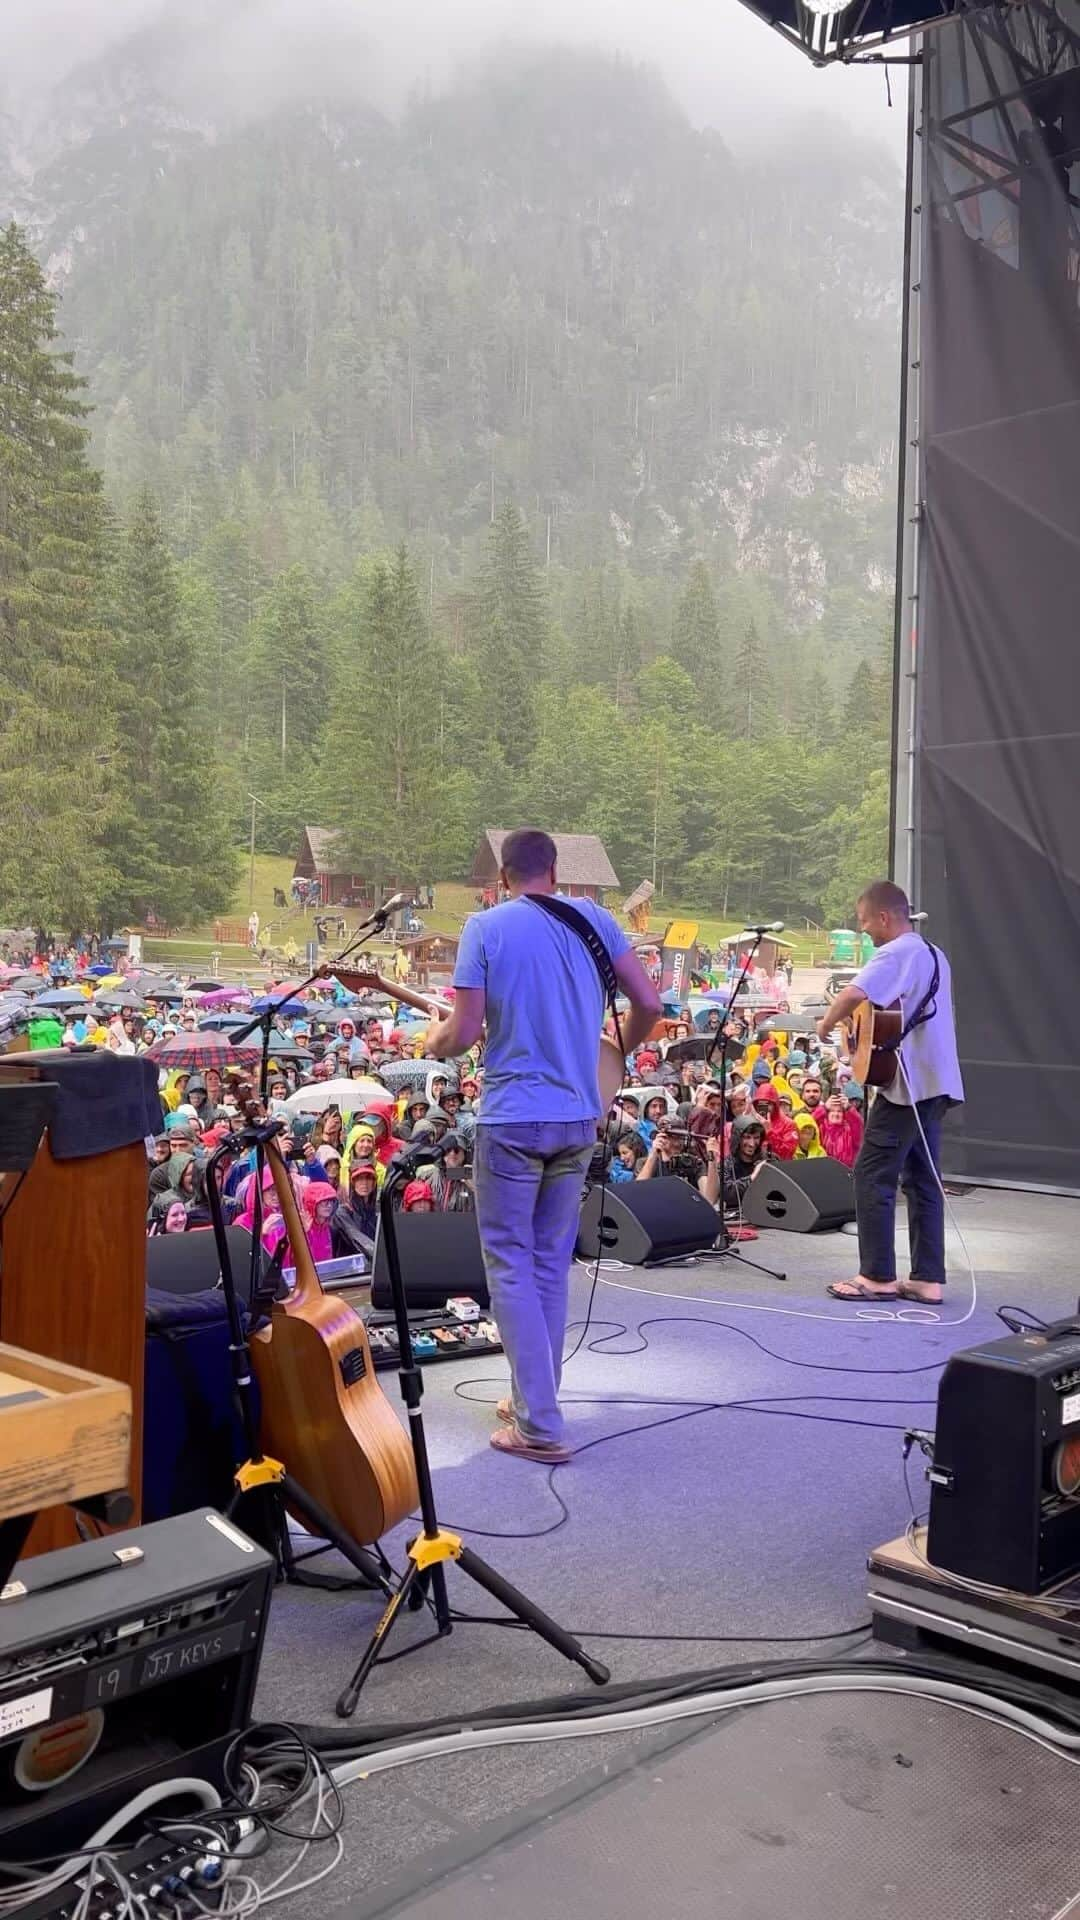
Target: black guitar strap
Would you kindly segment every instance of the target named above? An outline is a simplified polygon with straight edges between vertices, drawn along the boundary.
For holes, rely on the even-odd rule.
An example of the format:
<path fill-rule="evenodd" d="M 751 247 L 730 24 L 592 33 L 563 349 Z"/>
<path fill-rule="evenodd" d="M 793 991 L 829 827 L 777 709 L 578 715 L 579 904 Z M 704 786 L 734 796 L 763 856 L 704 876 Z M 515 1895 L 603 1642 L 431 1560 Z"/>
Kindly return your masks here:
<path fill-rule="evenodd" d="M 910 1019 L 905 1023 L 897 1047 L 918 1027 L 935 1017 L 937 1010 L 936 998 L 940 982 L 940 958 L 937 949 L 927 940 L 925 943 L 933 957 L 933 965 L 931 979 L 926 992 Z"/>
<path fill-rule="evenodd" d="M 615 1027 L 619 1047 L 625 1056 L 620 1020 L 616 1005 L 618 984 L 612 959 L 602 939 L 588 918 L 568 902 L 554 896 L 525 893 L 520 896 L 543 910 L 547 915 L 570 929 L 582 940 L 594 962 Z"/>

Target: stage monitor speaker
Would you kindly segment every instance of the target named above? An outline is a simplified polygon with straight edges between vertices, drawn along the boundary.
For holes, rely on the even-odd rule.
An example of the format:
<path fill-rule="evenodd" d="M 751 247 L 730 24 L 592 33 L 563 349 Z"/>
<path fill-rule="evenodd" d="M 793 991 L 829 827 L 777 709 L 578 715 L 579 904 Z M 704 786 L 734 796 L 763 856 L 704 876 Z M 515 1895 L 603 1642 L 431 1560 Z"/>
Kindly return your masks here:
<path fill-rule="evenodd" d="M 395 1213 L 398 1252 L 409 1308 L 426 1309 L 443 1305 L 449 1296 L 464 1295 L 473 1298 L 484 1311 L 490 1310 L 490 1298 L 484 1272 L 476 1216 L 471 1212 Z M 381 1229 L 377 1236 L 372 1275 L 371 1306 L 384 1311 L 393 1305 Z"/>
<path fill-rule="evenodd" d="M 749 1225 L 803 1233 L 836 1229 L 855 1219 L 854 1185 L 850 1170 L 839 1162 L 826 1157 L 799 1161 L 766 1163 L 752 1181 L 745 1195 L 743 1217 Z"/>
<path fill-rule="evenodd" d="M 1018 1594 L 1038 1594 L 1080 1569 L 1080 1319 L 1068 1319 L 1043 1328 L 1032 1328 L 949 1356 L 939 1384 L 932 1467 L 927 1554 L 933 1567 Z"/>
<path fill-rule="evenodd" d="M 646 1266 L 710 1249 L 720 1233 L 720 1218 L 709 1202 L 680 1176 L 620 1183 L 605 1189 L 598 1184 L 589 1188 L 582 1206 L 576 1249 L 580 1259 L 613 1258 L 630 1265 Z"/>

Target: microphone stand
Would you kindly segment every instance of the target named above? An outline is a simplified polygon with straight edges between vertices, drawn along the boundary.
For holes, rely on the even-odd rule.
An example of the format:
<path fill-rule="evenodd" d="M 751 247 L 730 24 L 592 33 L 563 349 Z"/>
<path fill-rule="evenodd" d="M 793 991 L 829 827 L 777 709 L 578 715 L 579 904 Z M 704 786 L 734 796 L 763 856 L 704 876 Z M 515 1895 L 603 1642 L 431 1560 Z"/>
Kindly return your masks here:
<path fill-rule="evenodd" d="M 439 1524 L 421 1410 L 423 1379 L 415 1358 L 397 1241 L 393 1197 L 398 1187 L 431 1152 L 427 1145 L 399 1155 L 389 1165 L 378 1199 L 380 1234 L 384 1244 L 399 1345 L 399 1380 L 413 1452 L 423 1527 L 407 1548 L 409 1567 L 385 1608 L 355 1673 L 336 1704 L 339 1717 L 348 1718 L 355 1712 L 360 1692 L 404 1603 L 416 1606 L 418 1596 L 429 1590 L 439 1638 L 451 1633 L 453 1621 L 446 1588 L 445 1562 L 455 1560 L 461 1570 L 519 1621 L 578 1666 L 599 1686 L 610 1678 L 609 1669 L 591 1657 L 578 1641 L 462 1541 L 460 1536 Z"/>
<path fill-rule="evenodd" d="M 754 936 L 741 970 L 732 988 L 720 1023 L 705 1054 L 706 1067 L 710 1067 L 719 1047 L 721 1083 L 726 1109 L 728 1095 L 727 1076 L 728 1026 L 738 997 L 757 954 L 766 929 L 759 927 L 753 929 Z M 787 1272 L 775 1270 L 744 1255 L 728 1227 L 724 1211 L 724 1167 L 723 1132 L 721 1138 L 721 1198 L 722 1244 L 718 1251 L 718 1258 L 731 1257 L 777 1281 L 787 1281 Z M 731 1155 L 732 1174 L 734 1183 L 734 1159 Z"/>
<path fill-rule="evenodd" d="M 230 1033 L 230 1042 L 236 1046 L 258 1030 L 261 1036 L 260 1046 L 259 1097 L 265 1110 L 268 1087 L 268 1071 L 274 1020 L 279 1009 L 316 982 L 326 977 L 326 973 L 351 958 L 372 932 L 384 929 L 393 909 L 378 908 L 358 926 L 352 938 L 336 956 L 298 985 L 291 985 L 274 1000 L 267 994 L 267 1005 L 246 1025 Z M 256 1139 L 255 1191 L 249 1296 L 253 1298 L 257 1283 L 261 1250 L 263 1181 L 265 1162 L 263 1142 Z"/>

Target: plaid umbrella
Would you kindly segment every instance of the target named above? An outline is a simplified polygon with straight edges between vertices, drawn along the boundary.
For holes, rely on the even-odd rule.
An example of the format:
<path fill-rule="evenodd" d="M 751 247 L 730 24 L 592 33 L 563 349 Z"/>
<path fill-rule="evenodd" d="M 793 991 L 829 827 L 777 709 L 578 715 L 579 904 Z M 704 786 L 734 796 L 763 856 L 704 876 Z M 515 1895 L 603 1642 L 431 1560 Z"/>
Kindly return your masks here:
<path fill-rule="evenodd" d="M 163 1069 L 205 1070 L 211 1066 L 223 1071 L 229 1068 L 257 1066 L 260 1059 L 260 1047 L 251 1044 L 233 1045 L 226 1036 L 212 1029 L 204 1029 L 194 1032 L 178 1033 L 149 1050 L 148 1057 Z"/>

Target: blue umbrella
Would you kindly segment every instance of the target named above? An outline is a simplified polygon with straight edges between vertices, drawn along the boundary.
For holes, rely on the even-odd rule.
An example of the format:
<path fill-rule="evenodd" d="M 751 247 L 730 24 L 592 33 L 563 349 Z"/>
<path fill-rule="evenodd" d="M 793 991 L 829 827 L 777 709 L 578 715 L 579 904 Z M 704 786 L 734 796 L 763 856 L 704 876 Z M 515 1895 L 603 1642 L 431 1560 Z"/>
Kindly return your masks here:
<path fill-rule="evenodd" d="M 115 971 L 115 967 L 110 963 L 101 963 L 99 962 L 89 967 L 88 972 L 93 975 L 101 977 L 109 975 Z"/>
<path fill-rule="evenodd" d="M 311 1010 L 301 1001 L 295 998 L 285 999 L 271 995 L 264 995 L 251 1001 L 251 1012 L 264 1012 L 271 1008 L 277 1010 L 292 1018 L 308 1015 Z"/>
<path fill-rule="evenodd" d="M 75 988 L 60 988 L 47 991 L 39 996 L 36 1004 L 39 1006 L 57 1008 L 75 1006 L 87 1007 L 88 1003 L 85 995 Z"/>

